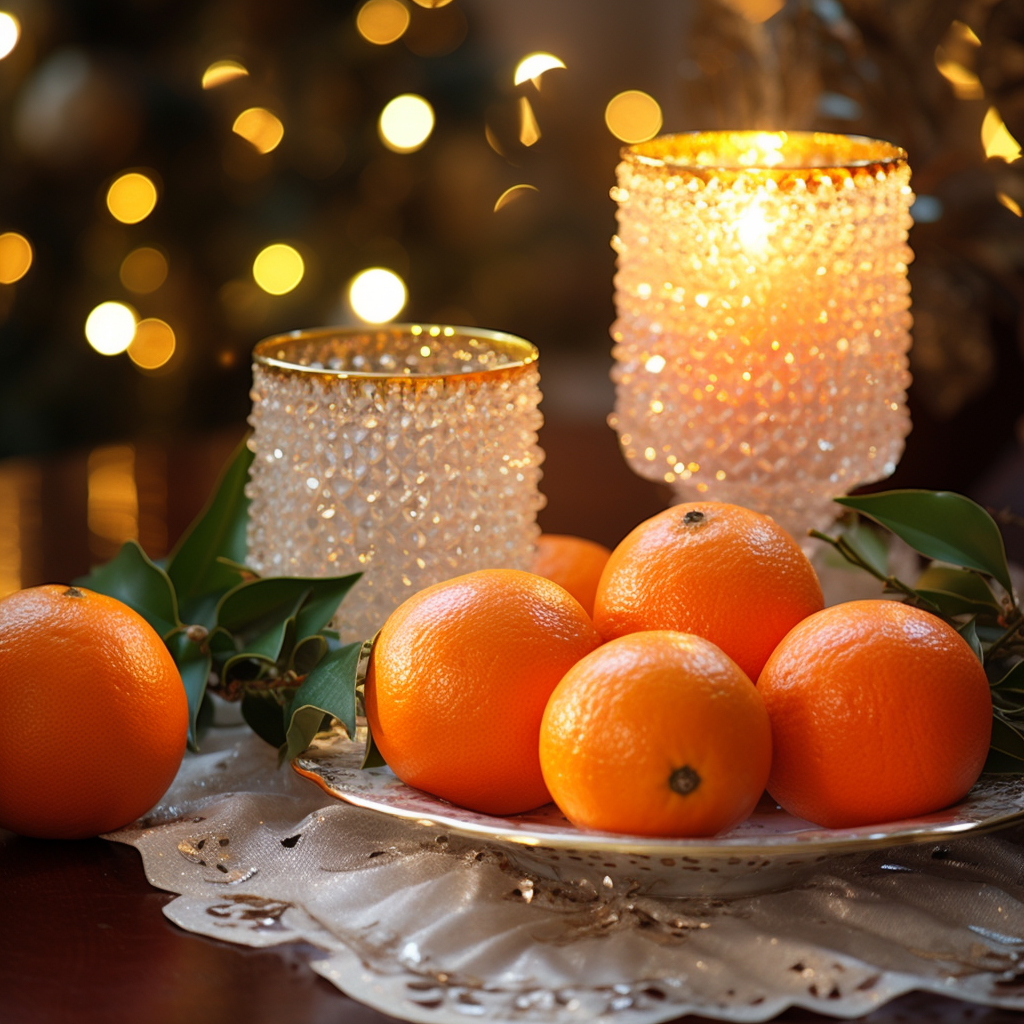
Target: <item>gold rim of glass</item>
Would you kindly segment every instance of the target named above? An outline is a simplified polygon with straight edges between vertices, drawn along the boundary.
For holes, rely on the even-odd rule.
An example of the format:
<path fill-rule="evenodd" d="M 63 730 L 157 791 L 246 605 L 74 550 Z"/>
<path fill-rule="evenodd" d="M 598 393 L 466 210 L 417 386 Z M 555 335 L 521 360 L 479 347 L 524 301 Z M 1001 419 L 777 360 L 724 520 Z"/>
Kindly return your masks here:
<path fill-rule="evenodd" d="M 700 175 L 712 172 L 739 174 L 747 171 L 784 173 L 868 168 L 889 171 L 907 163 L 907 153 L 900 147 L 887 141 L 863 136 L 821 132 L 701 131 L 658 136 L 648 141 L 622 148 L 621 156 L 624 161 L 639 166 L 664 169 L 669 172 L 689 172 Z"/>
<path fill-rule="evenodd" d="M 539 352 L 535 345 L 514 335 L 494 330 L 448 325 L 411 323 L 396 323 L 387 325 L 344 326 L 297 330 L 269 337 L 255 344 L 252 355 L 254 363 L 279 371 L 340 379 L 387 380 L 418 380 L 487 377 L 525 368 L 538 360 Z M 470 369 L 421 371 L 409 365 L 383 369 L 361 369 L 300 362 L 294 358 L 296 350 L 318 344 L 328 344 L 333 339 L 348 342 L 350 348 L 361 338 L 384 352 L 383 344 L 389 339 L 395 343 L 404 342 L 412 353 L 417 345 L 427 348 L 451 344 L 453 360 L 457 351 L 456 342 L 483 355 L 494 352 L 502 361 L 476 366 Z M 477 357 L 472 350 L 464 353 L 470 359 Z"/>

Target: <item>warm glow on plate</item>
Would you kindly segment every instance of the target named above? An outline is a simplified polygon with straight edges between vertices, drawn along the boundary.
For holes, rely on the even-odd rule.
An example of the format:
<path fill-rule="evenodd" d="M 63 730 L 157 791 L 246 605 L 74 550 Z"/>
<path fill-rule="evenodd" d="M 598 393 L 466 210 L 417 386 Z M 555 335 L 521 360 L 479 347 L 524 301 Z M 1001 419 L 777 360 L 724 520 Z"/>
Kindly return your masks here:
<path fill-rule="evenodd" d="M 407 290 L 402 278 L 392 271 L 384 268 L 371 268 L 361 272 L 351 281 L 348 291 L 349 302 L 353 310 L 360 319 L 370 323 L 383 323 L 394 319 L 401 311 L 407 301 Z"/>
<path fill-rule="evenodd" d="M 995 107 L 990 107 L 984 119 L 981 131 L 981 139 L 987 158 L 1000 158 L 1008 162 L 1013 162 L 1021 156 L 1021 146 L 1009 131 Z"/>
<path fill-rule="evenodd" d="M 131 251 L 122 261 L 119 274 L 121 281 L 125 288 L 137 294 L 148 294 L 159 288 L 165 282 L 168 272 L 167 258 L 158 250 L 152 247 L 144 246 Z"/>
<path fill-rule="evenodd" d="M 433 109 L 426 100 L 416 94 L 403 94 L 391 100 L 385 107 L 380 116 L 378 127 L 380 137 L 388 148 L 398 153 L 408 153 L 419 149 L 428 139 L 433 129 L 435 121 Z"/>
<path fill-rule="evenodd" d="M 154 182 L 146 175 L 139 172 L 129 172 L 118 177 L 108 189 L 106 201 L 110 213 L 119 221 L 126 224 L 138 223 L 147 217 L 155 207 L 158 195 Z"/>
<path fill-rule="evenodd" d="M 540 76 L 545 72 L 554 68 L 565 68 L 565 64 L 557 57 L 549 53 L 537 52 L 524 57 L 516 67 L 514 75 L 514 84 L 517 86 L 530 79 L 539 87 Z"/>
<path fill-rule="evenodd" d="M 20 24 L 17 17 L 3 10 L 0 14 L 0 59 L 4 58 L 10 54 L 18 43 L 20 36 Z"/>
<path fill-rule="evenodd" d="M 376 45 L 386 45 L 396 41 L 403 35 L 410 23 L 410 13 L 406 5 L 399 0 L 367 0 L 359 10 L 356 20 L 357 29 L 363 38 Z"/>
<path fill-rule="evenodd" d="M 301 281 L 305 271 L 304 261 L 298 251 L 291 246 L 283 243 L 274 243 L 264 248 L 257 256 L 253 265 L 253 277 L 260 288 L 272 295 L 282 295 L 294 289 Z"/>
<path fill-rule="evenodd" d="M 136 314 L 132 308 L 120 302 L 110 301 L 100 304 L 92 310 L 85 323 L 85 335 L 91 347 L 100 354 L 110 356 L 119 354 L 127 350 L 134 337 L 136 328 Z"/>
<path fill-rule="evenodd" d="M 164 366 L 171 358 L 175 352 L 176 342 L 174 331 L 165 321 L 154 318 L 148 318 L 140 321 L 136 326 L 134 336 L 127 349 L 128 357 L 141 369 L 154 370 Z"/>
<path fill-rule="evenodd" d="M 661 108 L 654 98 L 640 90 L 630 90 L 617 94 L 608 104 L 605 111 L 605 122 L 612 134 L 621 141 L 632 144 L 646 141 L 657 135 L 661 128 L 663 121 Z"/>
<path fill-rule="evenodd" d="M 27 272 L 31 266 L 33 259 L 33 253 L 32 246 L 24 236 L 14 232 L 8 232 L 0 235 L 0 284 L 11 284 L 21 279 Z"/>
<path fill-rule="evenodd" d="M 218 87 L 239 78 L 248 76 L 248 70 L 240 63 L 234 60 L 225 59 L 216 61 L 205 70 L 202 77 L 202 88 L 206 90 Z"/>
<path fill-rule="evenodd" d="M 247 109 L 238 115 L 232 127 L 233 131 L 251 144 L 262 154 L 269 153 L 279 145 L 284 135 L 284 126 L 278 117 L 261 106 Z"/>

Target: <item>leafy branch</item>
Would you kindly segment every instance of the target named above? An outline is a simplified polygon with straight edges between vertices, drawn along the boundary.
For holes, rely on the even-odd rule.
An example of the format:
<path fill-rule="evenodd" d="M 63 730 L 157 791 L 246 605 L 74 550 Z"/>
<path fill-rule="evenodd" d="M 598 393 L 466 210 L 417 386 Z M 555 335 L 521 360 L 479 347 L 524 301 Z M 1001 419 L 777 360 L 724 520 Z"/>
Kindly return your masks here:
<path fill-rule="evenodd" d="M 282 761 L 297 756 L 332 717 L 342 724 L 350 736 L 355 736 L 357 689 L 369 658 L 368 644 L 342 644 L 329 624 L 360 574 L 326 578 L 263 577 L 245 565 L 248 504 L 244 489 L 253 457 L 244 441 L 232 456 L 209 502 L 162 565 L 150 559 L 136 542 L 127 542 L 110 562 L 96 568 L 75 583 L 121 600 L 142 615 L 162 638 L 180 670 L 189 702 L 189 745 L 196 750 L 202 725 L 212 719 L 211 692 L 241 704 L 242 717 L 261 738 L 278 747 Z"/>
<path fill-rule="evenodd" d="M 896 536 L 929 561 L 912 585 L 890 573 L 887 544 L 878 532 L 856 518 L 834 536 L 815 530 L 810 534 L 829 545 L 847 562 L 883 583 L 883 593 L 898 595 L 903 601 L 934 613 L 958 630 L 984 664 L 992 690 L 994 713 L 992 740 L 986 771 L 1024 773 L 1024 616 L 1014 591 L 1002 537 L 996 520 L 980 505 L 961 495 L 945 491 L 906 489 L 837 499 L 838 503 L 860 514 Z"/>

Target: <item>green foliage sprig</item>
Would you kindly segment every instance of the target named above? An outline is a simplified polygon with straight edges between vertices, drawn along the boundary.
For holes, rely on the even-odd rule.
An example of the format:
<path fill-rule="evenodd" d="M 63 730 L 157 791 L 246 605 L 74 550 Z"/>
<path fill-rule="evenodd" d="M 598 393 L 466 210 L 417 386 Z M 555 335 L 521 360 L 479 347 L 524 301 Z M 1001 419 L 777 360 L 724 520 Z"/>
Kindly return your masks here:
<path fill-rule="evenodd" d="M 142 615 L 163 639 L 181 672 L 189 702 L 189 744 L 195 751 L 203 724 L 213 718 L 209 692 L 240 702 L 243 718 L 260 737 L 278 747 L 282 760 L 298 755 L 331 717 L 342 723 L 350 736 L 355 736 L 357 690 L 366 669 L 371 642 L 343 644 L 328 625 L 360 574 L 326 578 L 263 577 L 245 565 L 248 503 L 244 490 L 253 456 L 244 441 L 233 455 L 211 499 L 163 564 L 152 561 L 136 542 L 127 542 L 110 562 L 96 568 L 75 583 L 119 599 Z"/>
<path fill-rule="evenodd" d="M 982 662 L 990 682 L 994 709 L 993 732 L 986 772 L 1024 773 L 1024 616 L 1014 590 L 999 525 L 985 509 L 965 496 L 945 491 L 907 489 L 837 499 L 838 503 L 873 521 L 929 560 L 911 584 L 889 572 L 888 547 L 882 535 L 857 518 L 847 524 L 835 536 L 812 530 L 811 535 L 831 545 L 847 562 L 870 574 L 883 583 L 883 592 L 938 615 L 958 630 Z"/>

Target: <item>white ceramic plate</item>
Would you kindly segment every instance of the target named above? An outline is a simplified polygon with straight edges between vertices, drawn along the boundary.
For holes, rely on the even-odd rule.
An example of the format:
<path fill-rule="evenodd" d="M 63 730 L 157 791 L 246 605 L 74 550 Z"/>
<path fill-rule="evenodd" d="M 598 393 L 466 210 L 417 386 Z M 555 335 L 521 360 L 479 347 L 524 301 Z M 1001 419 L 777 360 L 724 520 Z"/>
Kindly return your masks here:
<path fill-rule="evenodd" d="M 321 786 L 328 794 L 355 805 L 464 836 L 527 847 L 581 854 L 626 854 L 633 858 L 679 859 L 680 863 L 719 861 L 749 868 L 765 860 L 815 860 L 912 843 L 938 842 L 962 835 L 998 829 L 1024 818 L 1024 776 L 983 776 L 962 803 L 923 817 L 846 829 L 824 829 L 790 815 L 765 799 L 744 823 L 714 838 L 680 839 L 633 836 L 576 829 L 552 804 L 515 816 L 495 817 L 464 809 L 403 784 L 388 768 L 360 769 L 363 743 L 350 741 L 341 731 L 319 736 L 311 747 L 293 762 L 294 770 Z"/>

